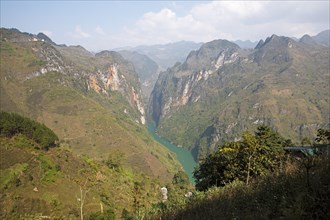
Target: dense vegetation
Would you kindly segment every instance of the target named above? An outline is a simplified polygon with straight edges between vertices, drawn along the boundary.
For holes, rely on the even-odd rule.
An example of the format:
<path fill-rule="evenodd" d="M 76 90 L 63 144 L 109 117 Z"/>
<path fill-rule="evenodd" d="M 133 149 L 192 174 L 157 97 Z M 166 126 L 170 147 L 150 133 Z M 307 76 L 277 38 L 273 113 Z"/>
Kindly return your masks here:
<path fill-rule="evenodd" d="M 287 146 L 291 146 L 290 141 L 285 139 L 276 132 L 265 126 L 260 126 L 255 133 L 244 132 L 240 141 L 227 143 L 219 147 L 217 151 L 205 158 L 195 172 L 195 177 L 197 181 L 196 188 L 203 191 L 196 191 L 189 200 L 184 200 L 181 205 L 176 207 L 166 204 L 166 209 L 158 212 L 157 218 L 166 219 L 281 219 L 329 219 L 330 215 L 329 207 L 330 201 L 330 176 L 329 172 L 330 166 L 329 154 L 330 134 L 330 129 L 319 129 L 315 138 L 312 154 L 303 154 L 307 151 L 286 152 L 283 148 Z"/>
<path fill-rule="evenodd" d="M 56 142 L 59 140 L 56 134 L 50 129 L 43 124 L 37 122 L 25 117 L 21 116 L 18 114 L 14 113 L 0 112 L 0 134 L 8 137 L 12 137 L 18 134 L 22 134 L 38 143 L 42 148 L 47 150 L 50 147 L 56 146 Z"/>
<path fill-rule="evenodd" d="M 242 136 L 241 141 L 224 143 L 224 145 L 219 147 L 218 150 L 208 155 L 195 171 L 194 175 L 196 179 L 196 188 L 199 190 L 206 190 L 213 186 L 223 186 L 234 181 L 244 181 L 247 185 L 251 178 L 258 176 L 264 176 L 276 170 L 276 168 L 281 167 L 282 163 L 284 160 L 284 151 L 283 147 L 290 146 L 290 141 L 286 140 L 277 133 L 273 131 L 267 126 L 260 126 L 254 135 L 250 132 L 244 132 Z"/>

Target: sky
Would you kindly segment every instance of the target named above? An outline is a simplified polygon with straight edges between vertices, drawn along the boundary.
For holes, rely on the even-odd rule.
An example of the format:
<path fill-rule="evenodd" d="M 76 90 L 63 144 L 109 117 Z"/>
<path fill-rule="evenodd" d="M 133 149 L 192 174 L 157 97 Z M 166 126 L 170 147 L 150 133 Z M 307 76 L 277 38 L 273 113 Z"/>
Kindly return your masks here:
<path fill-rule="evenodd" d="M 42 32 L 49 36 L 57 44 L 80 45 L 91 51 L 97 51 L 129 46 L 160 44 L 182 41 L 206 42 L 217 39 L 258 41 L 274 34 L 299 38 L 306 33 L 313 36 L 324 30 L 329 29 L 329 1 L 211 1 L 83 1 L 29 1 L 1 0 L 1 27 L 10 28 L 16 28 L 24 32 L 35 34 Z"/>

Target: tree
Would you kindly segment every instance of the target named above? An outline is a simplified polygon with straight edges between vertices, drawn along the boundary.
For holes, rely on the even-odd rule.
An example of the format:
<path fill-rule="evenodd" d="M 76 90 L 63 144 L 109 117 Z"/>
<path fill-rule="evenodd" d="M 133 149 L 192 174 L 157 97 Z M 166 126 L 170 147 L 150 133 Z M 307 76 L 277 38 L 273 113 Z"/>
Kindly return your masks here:
<path fill-rule="evenodd" d="M 37 122 L 25 117 L 21 116 L 18 114 L 14 113 L 0 112 L 0 134 L 8 137 L 12 137 L 18 134 L 22 134 L 40 144 L 42 148 L 46 150 L 50 147 L 56 146 L 56 142 L 59 140 L 56 134 L 50 129 L 43 124 Z"/>
<path fill-rule="evenodd" d="M 317 133 L 317 137 L 315 138 L 315 142 L 321 144 L 330 144 L 330 129 L 318 129 Z"/>
<path fill-rule="evenodd" d="M 77 199 L 80 205 L 79 204 L 80 208 L 80 219 L 82 220 L 84 219 L 83 210 L 84 205 L 86 200 L 86 196 L 87 194 L 90 190 L 90 188 L 87 188 L 87 183 L 88 179 L 87 178 L 83 186 L 80 185 L 79 187 L 80 191 L 80 197 L 77 197 Z"/>
<path fill-rule="evenodd" d="M 305 137 L 301 140 L 301 145 L 304 146 L 310 146 L 311 144 L 311 142 L 309 138 Z"/>
<path fill-rule="evenodd" d="M 243 154 L 242 158 L 241 158 L 244 164 L 244 160 L 246 160 L 246 181 L 245 179 L 246 184 L 249 184 L 250 178 L 252 172 L 257 173 L 260 168 L 260 163 L 259 165 L 260 160 L 258 160 L 258 151 L 260 147 L 257 140 L 253 135 L 252 133 L 248 132 L 244 132 L 242 138 L 243 136 L 243 139 L 240 150 L 239 154 Z"/>
<path fill-rule="evenodd" d="M 240 147 L 240 142 L 227 142 L 224 146 L 220 146 L 217 151 L 210 154 L 200 163 L 198 167 L 196 167 L 194 172 L 194 176 L 196 180 L 196 188 L 203 191 L 213 186 L 219 187 L 224 186 L 229 183 L 242 176 L 241 170 L 241 166 L 240 162 L 238 158 L 238 154 Z"/>
<path fill-rule="evenodd" d="M 286 139 L 282 137 L 279 133 L 273 130 L 269 127 L 264 125 L 262 125 L 258 127 L 256 133 L 255 131 L 255 136 L 257 140 L 260 147 L 261 152 L 260 153 L 264 155 L 263 160 L 263 165 L 266 169 L 270 171 L 274 171 L 280 167 L 282 162 L 283 162 L 285 151 L 284 152 L 284 147 L 288 146 L 292 146 L 292 143 L 290 139 Z"/>
<path fill-rule="evenodd" d="M 252 177 L 265 175 L 276 170 L 280 165 L 284 157 L 284 152 L 283 147 L 291 141 L 286 140 L 267 126 L 259 126 L 255 135 L 247 131 L 242 134 L 241 141 L 235 142 L 228 142 L 223 145 L 218 147 L 218 150 L 208 155 L 199 165 L 194 172 L 194 176 L 196 180 L 196 188 L 199 190 L 205 190 L 213 186 L 223 186 L 236 180 L 243 181 L 248 185 Z"/>

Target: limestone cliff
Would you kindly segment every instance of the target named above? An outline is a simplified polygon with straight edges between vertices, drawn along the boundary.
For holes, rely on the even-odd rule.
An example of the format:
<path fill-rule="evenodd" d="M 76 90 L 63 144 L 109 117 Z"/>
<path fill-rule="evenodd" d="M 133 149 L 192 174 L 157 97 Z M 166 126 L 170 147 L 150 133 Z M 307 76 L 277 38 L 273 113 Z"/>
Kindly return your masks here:
<path fill-rule="evenodd" d="M 235 140 L 245 129 L 254 130 L 258 125 L 265 124 L 271 126 L 294 141 L 298 141 L 303 137 L 313 137 L 317 129 L 328 124 L 330 111 L 329 90 L 329 48 L 324 46 L 307 44 L 294 41 L 290 38 L 273 35 L 265 40 L 260 42 L 254 50 L 241 49 L 235 44 L 225 40 L 217 40 L 204 44 L 199 50 L 191 52 L 184 63 L 176 65 L 166 71 L 161 73 L 152 93 L 149 105 L 149 114 L 152 120 L 157 124 L 159 133 L 175 143 L 187 147 L 195 152 L 195 156 L 202 156 L 211 151 L 221 142 Z"/>

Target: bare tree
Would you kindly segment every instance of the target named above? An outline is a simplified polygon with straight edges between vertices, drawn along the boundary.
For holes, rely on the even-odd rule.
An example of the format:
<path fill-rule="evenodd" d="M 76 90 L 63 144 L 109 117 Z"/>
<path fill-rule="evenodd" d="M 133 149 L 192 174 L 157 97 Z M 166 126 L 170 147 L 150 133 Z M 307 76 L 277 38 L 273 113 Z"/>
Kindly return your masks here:
<path fill-rule="evenodd" d="M 79 188 L 80 186 L 80 195 L 79 199 L 77 196 L 77 199 L 80 203 L 80 219 L 82 220 L 84 219 L 83 214 L 83 209 L 86 198 L 87 193 L 91 190 L 89 188 L 88 190 L 86 186 L 88 181 L 87 178 L 83 186 L 80 185 Z"/>

